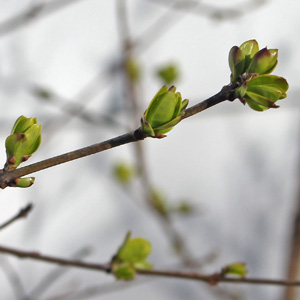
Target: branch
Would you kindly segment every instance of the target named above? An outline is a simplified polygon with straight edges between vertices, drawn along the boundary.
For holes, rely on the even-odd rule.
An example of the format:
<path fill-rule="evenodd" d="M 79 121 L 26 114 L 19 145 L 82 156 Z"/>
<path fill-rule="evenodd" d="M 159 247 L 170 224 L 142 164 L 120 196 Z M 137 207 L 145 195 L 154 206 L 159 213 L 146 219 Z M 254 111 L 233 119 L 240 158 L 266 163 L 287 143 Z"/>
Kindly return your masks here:
<path fill-rule="evenodd" d="M 64 163 L 87 156 L 101 152 L 115 147 L 142 140 L 146 138 L 140 128 L 132 132 L 124 134 L 115 138 L 73 151 L 38 162 L 18 169 L 7 171 L 3 170 L 0 174 L 0 188 L 5 189 L 15 179 L 30 174 Z M 185 111 L 185 115 L 181 118 L 183 119 L 187 118 L 208 108 L 227 100 L 232 101 L 235 99 L 234 92 L 236 86 L 230 84 L 223 87 L 220 92 L 204 101 L 191 107 Z"/>
<path fill-rule="evenodd" d="M 170 241 L 173 247 L 186 265 L 196 265 L 196 262 L 191 258 L 192 256 L 186 245 L 183 238 L 175 228 L 173 225 L 169 215 L 163 214 L 157 208 L 152 198 L 153 185 L 147 167 L 144 148 L 142 143 L 135 143 L 135 155 L 137 170 L 143 191 L 145 201 L 152 213 L 159 217 L 160 224 L 167 237 Z M 138 122 L 140 116 L 138 105 L 139 100 L 137 91 L 138 87 L 138 80 L 133 80 L 127 66 L 130 61 L 134 56 L 134 45 L 130 35 L 128 19 L 127 4 L 124 0 L 120 0 L 117 2 L 118 24 L 120 34 L 120 38 L 123 48 L 123 67 L 128 97 L 127 97 L 134 113 L 135 118 Z"/>
<path fill-rule="evenodd" d="M 27 216 L 31 210 L 32 210 L 33 206 L 30 202 L 27 206 L 20 210 L 18 214 L 13 217 L 12 218 L 1 225 L 0 226 L 0 230 L 2 230 L 3 229 L 17 220 L 21 218 L 23 218 L 27 217 Z"/>
<path fill-rule="evenodd" d="M 222 282 L 227 283 L 234 283 L 236 284 L 241 283 L 246 284 L 286 286 L 300 286 L 300 281 L 278 280 L 273 279 L 255 278 L 235 278 L 223 277 L 218 273 L 207 275 L 191 272 L 160 270 L 153 269 L 149 270 L 136 269 L 136 272 L 141 275 L 150 276 L 157 276 L 164 277 L 185 279 L 194 280 L 205 282 L 211 285 L 215 285 Z M 22 251 L 2 246 L 0 246 L 0 252 L 8 254 L 16 257 L 23 258 L 29 258 L 35 260 L 56 264 L 64 266 L 70 266 L 89 270 L 100 271 L 108 273 L 112 273 L 112 271 L 110 263 L 106 264 L 90 263 L 74 260 L 63 259 L 61 258 L 43 255 L 37 252 L 30 252 Z"/>
<path fill-rule="evenodd" d="M 197 273 L 191 272 L 172 271 L 158 270 L 153 269 L 151 270 L 144 270 L 138 269 L 140 270 L 136 270 L 137 273 L 150 276 L 157 276 L 175 278 L 187 279 L 194 280 L 203 281 L 208 283 L 212 285 L 215 285 L 221 282 L 235 283 L 254 284 L 266 285 L 289 286 L 300 286 L 300 281 L 278 280 L 258 278 L 237 278 L 221 277 L 219 273 L 214 274 L 210 275 L 205 275 Z"/>
<path fill-rule="evenodd" d="M 35 287 L 23 300 L 30 300 L 38 298 L 41 298 L 41 295 L 51 287 L 55 282 L 56 281 L 62 277 L 69 269 L 65 269 L 57 268 L 59 269 L 55 269 L 47 274 L 41 280 Z M 72 260 L 77 260 L 81 259 L 85 257 L 91 253 L 91 249 L 88 247 L 84 247 L 72 256 Z"/>
<path fill-rule="evenodd" d="M 54 157 L 32 164 L 28 166 L 13 170 L 9 171 L 2 171 L 0 174 L 0 187 L 3 188 L 7 187 L 15 178 L 19 178 L 25 175 L 33 173 L 64 163 L 87 156 L 100 152 L 122 145 L 144 139 L 143 133 L 139 129 L 137 130 L 120 136 L 109 140 L 86 147 Z"/>
<path fill-rule="evenodd" d="M 84 262 L 77 260 L 64 259 L 50 256 L 42 255 L 40 253 L 36 252 L 28 252 L 10 248 L 2 246 L 0 246 L 0 252 L 3 253 L 9 254 L 23 259 L 26 258 L 30 258 L 36 260 L 50 263 L 57 264 L 64 266 L 71 266 L 79 268 L 87 269 L 92 270 L 102 271 L 110 273 L 111 269 L 110 264 L 102 264 L 90 263 Z"/>

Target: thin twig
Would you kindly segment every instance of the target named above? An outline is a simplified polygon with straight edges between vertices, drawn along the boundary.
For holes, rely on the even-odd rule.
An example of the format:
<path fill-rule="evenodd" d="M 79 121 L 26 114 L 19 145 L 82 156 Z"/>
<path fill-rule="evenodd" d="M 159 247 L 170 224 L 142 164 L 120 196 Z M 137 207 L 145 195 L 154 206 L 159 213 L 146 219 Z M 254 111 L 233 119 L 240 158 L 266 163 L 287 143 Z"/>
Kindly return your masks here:
<path fill-rule="evenodd" d="M 0 263 L 1 268 L 5 274 L 7 279 L 8 280 L 15 295 L 16 299 L 22 299 L 25 294 L 25 289 L 18 272 L 20 270 L 16 270 L 10 262 L 6 257 L 1 256 Z"/>
<path fill-rule="evenodd" d="M 140 128 L 132 132 L 124 134 L 120 136 L 89 146 L 41 161 L 18 169 L 7 171 L 3 171 L 0 174 L 0 188 L 4 189 L 11 184 L 14 179 L 30 174 L 64 163 L 77 159 L 101 152 L 115 147 L 142 140 L 146 138 Z M 219 103 L 223 102 L 227 100 L 233 101 L 234 97 L 234 86 L 229 85 L 222 88 L 220 92 L 206 100 L 187 109 L 185 114 L 182 119 L 189 117 Z"/>
<path fill-rule="evenodd" d="M 157 208 L 153 200 L 152 194 L 153 190 L 153 185 L 151 181 L 147 167 L 144 148 L 142 143 L 140 142 L 135 143 L 135 154 L 138 173 L 141 185 L 143 189 L 144 198 L 151 212 L 158 216 L 160 224 L 167 237 L 170 241 L 173 248 L 177 250 L 177 252 L 185 265 L 197 265 L 193 259 L 191 254 L 185 243 L 184 239 L 181 235 L 175 228 L 168 214 L 162 214 Z M 121 0 L 117 2 L 118 23 L 119 27 L 120 37 L 123 47 L 124 72 L 127 92 L 128 92 L 128 99 L 133 110 L 136 121 L 140 119 L 140 112 L 138 108 L 138 103 L 140 100 L 137 95 L 138 83 L 136 80 L 132 80 L 127 66 L 131 59 L 135 57 L 134 54 L 133 41 L 130 34 L 127 9 L 128 2 Z"/>
<path fill-rule="evenodd" d="M 32 203 L 29 203 L 28 205 L 20 210 L 18 214 L 13 217 L 12 218 L 1 225 L 0 226 L 0 230 L 4 229 L 5 228 L 17 220 L 23 218 L 27 217 L 27 216 L 32 209 L 33 207 Z"/>
<path fill-rule="evenodd" d="M 64 163 L 87 156 L 100 152 L 122 145 L 144 139 L 144 137 L 140 129 L 135 131 L 125 134 L 112 139 L 83 148 L 70 152 L 54 157 L 32 164 L 28 166 L 17 169 L 11 171 L 7 171 L 0 173 L 0 187 L 4 188 L 10 184 L 15 178 L 19 178 L 25 175 L 33 173 Z"/>
<path fill-rule="evenodd" d="M 91 263 L 79 261 L 80 260 L 64 259 L 60 258 L 51 256 L 43 255 L 38 252 L 28 252 L 2 246 L 0 246 L 0 252 L 12 255 L 21 258 L 21 259 L 28 258 L 35 260 L 56 264 L 64 266 L 71 266 L 79 268 L 108 272 L 111 272 L 110 268 L 111 270 L 110 264 L 105 264 Z"/>
<path fill-rule="evenodd" d="M 295 286 L 300 287 L 300 281 L 278 280 L 273 279 L 255 278 L 239 278 L 221 277 L 219 273 L 214 274 L 210 275 L 205 275 L 197 273 L 191 272 L 174 271 L 156 270 L 155 269 L 149 270 L 142 270 L 138 269 L 140 270 L 136 270 L 138 274 L 141 274 L 151 276 L 157 276 L 173 278 L 177 278 L 194 280 L 203 281 L 208 283 L 212 285 L 215 285 L 221 282 L 233 283 L 254 284 L 266 285 L 289 286 Z"/>
<path fill-rule="evenodd" d="M 244 1 L 244 3 L 238 6 L 228 7 L 220 7 L 201 2 L 200 0 L 193 0 L 169 1 L 151 0 L 151 2 L 165 6 L 170 4 L 170 3 L 174 4 L 173 9 L 184 11 L 189 10 L 193 7 L 192 13 L 198 15 L 204 16 L 212 19 L 221 20 L 231 20 L 235 19 L 240 18 L 244 15 L 247 14 L 253 10 L 257 9 L 268 1 L 261 1 L 259 2 L 255 0 Z M 196 4 L 199 7 L 195 7 Z"/>
<path fill-rule="evenodd" d="M 31 300 L 41 296 L 46 290 L 50 288 L 53 283 L 62 277 L 69 269 L 63 268 L 65 269 L 59 268 L 50 272 L 46 275 L 41 280 L 36 286 L 23 300 Z M 90 247 L 86 247 L 81 249 L 71 257 L 73 260 L 77 260 L 81 259 L 85 257 L 91 253 L 91 251 Z"/>
<path fill-rule="evenodd" d="M 136 272 L 141 275 L 150 276 L 155 276 L 171 278 L 176 278 L 194 280 L 205 282 L 211 285 L 215 285 L 222 282 L 227 283 L 242 284 L 252 284 L 284 286 L 296 286 L 300 287 L 300 281 L 278 280 L 273 279 L 257 278 L 235 278 L 223 277 L 218 273 L 207 275 L 202 274 L 193 272 L 175 271 L 152 269 L 148 270 L 136 269 Z M 62 265 L 63 266 L 70 266 L 89 270 L 106 272 L 107 273 L 112 273 L 111 264 L 109 263 L 105 264 L 91 263 L 75 260 L 65 259 L 60 258 L 41 254 L 37 252 L 28 252 L 2 246 L 0 246 L 0 252 L 24 259 L 25 258 L 29 258 L 31 259 L 49 263 Z"/>

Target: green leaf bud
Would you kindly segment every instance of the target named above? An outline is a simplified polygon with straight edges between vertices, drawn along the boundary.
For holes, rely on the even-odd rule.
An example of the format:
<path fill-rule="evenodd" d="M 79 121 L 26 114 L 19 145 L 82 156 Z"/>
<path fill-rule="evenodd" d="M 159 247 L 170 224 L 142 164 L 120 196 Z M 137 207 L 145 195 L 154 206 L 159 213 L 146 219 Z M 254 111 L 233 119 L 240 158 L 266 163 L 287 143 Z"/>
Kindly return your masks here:
<path fill-rule="evenodd" d="M 152 248 L 151 245 L 146 239 L 142 238 L 133 238 L 135 239 L 130 239 L 127 243 L 125 248 L 119 253 L 119 257 L 122 261 L 126 262 L 133 263 L 143 262 L 148 256 L 151 252 Z"/>
<path fill-rule="evenodd" d="M 244 84 L 244 92 L 239 89 L 236 92 L 241 101 L 248 104 L 252 109 L 259 111 L 263 111 L 269 108 L 274 108 L 279 107 L 274 103 L 277 101 L 285 98 L 289 86 L 287 82 L 284 78 L 278 76 L 272 75 L 263 75 L 254 77 Z"/>
<path fill-rule="evenodd" d="M 259 50 L 259 46 L 256 40 L 250 40 L 245 42 L 239 47 L 243 53 L 245 57 L 244 72 L 249 66 L 251 61 L 254 56 Z"/>
<path fill-rule="evenodd" d="M 124 263 L 120 264 L 114 264 L 112 270 L 114 275 L 116 279 L 124 280 L 128 281 L 129 280 L 133 280 L 135 276 L 136 272 L 134 268 L 134 267 L 127 263 Z"/>
<path fill-rule="evenodd" d="M 266 74 L 270 74 L 275 68 L 278 62 L 278 50 L 276 49 L 272 49 L 268 50 L 267 48 L 263 48 L 254 55 L 253 59 L 252 59 L 248 70 L 249 74 L 255 73 L 261 75 Z"/>
<path fill-rule="evenodd" d="M 229 275 L 233 275 L 241 277 L 245 277 L 246 276 L 248 272 L 245 264 L 237 262 L 238 263 L 233 263 L 222 268 L 221 272 L 221 276 L 225 277 L 225 276 Z"/>
<path fill-rule="evenodd" d="M 16 187 L 25 188 L 29 187 L 34 184 L 35 178 L 33 177 L 29 177 L 25 178 L 19 178 L 15 179 L 13 183 L 9 185 L 12 187 Z"/>
<path fill-rule="evenodd" d="M 243 74 L 245 70 L 245 56 L 241 49 L 239 47 L 235 46 L 233 47 L 232 47 L 229 53 L 229 64 L 231 72 L 231 82 L 236 82 L 239 76 Z"/>
<path fill-rule="evenodd" d="M 111 263 L 113 272 L 116 278 L 124 280 L 130 280 L 134 278 L 136 271 L 134 270 L 138 268 L 141 269 L 148 269 L 152 268 L 152 264 L 147 261 L 146 260 L 151 251 L 151 246 L 150 242 L 143 238 L 131 238 L 131 234 L 132 233 L 128 232 L 122 244 L 119 248 Z"/>
<path fill-rule="evenodd" d="M 7 156 L 7 164 L 9 168 L 15 168 L 19 166 L 19 164 L 25 161 L 39 148 L 41 141 L 41 125 L 37 124 L 36 118 L 27 118 L 22 116 L 17 119 L 14 125 L 10 136 L 8 136 L 5 143 Z"/>
<path fill-rule="evenodd" d="M 151 102 L 149 106 L 145 112 L 141 120 L 141 128 L 145 136 L 149 136 L 159 138 L 165 137 L 165 133 L 169 132 L 174 126 L 180 122 L 183 115 L 184 115 L 184 111 L 188 104 L 188 100 L 186 98 L 183 102 L 180 92 L 176 92 L 176 87 L 172 86 L 169 89 L 168 86 L 163 86 L 154 97 Z"/>
<path fill-rule="evenodd" d="M 171 84 L 175 82 L 178 78 L 179 75 L 178 68 L 175 64 L 168 64 L 159 69 L 157 72 L 158 77 L 166 84 Z"/>

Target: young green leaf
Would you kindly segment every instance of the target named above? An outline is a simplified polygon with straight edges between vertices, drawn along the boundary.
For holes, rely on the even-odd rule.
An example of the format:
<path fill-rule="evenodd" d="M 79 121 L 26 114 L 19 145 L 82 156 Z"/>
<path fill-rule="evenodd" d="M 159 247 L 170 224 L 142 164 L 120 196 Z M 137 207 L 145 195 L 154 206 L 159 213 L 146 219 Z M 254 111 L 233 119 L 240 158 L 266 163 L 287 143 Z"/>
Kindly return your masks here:
<path fill-rule="evenodd" d="M 224 277 L 228 275 L 232 275 L 240 277 L 244 277 L 246 276 L 248 272 L 245 264 L 243 263 L 235 262 L 237 263 L 233 263 L 222 268 L 221 272 L 221 276 L 225 276 Z"/>

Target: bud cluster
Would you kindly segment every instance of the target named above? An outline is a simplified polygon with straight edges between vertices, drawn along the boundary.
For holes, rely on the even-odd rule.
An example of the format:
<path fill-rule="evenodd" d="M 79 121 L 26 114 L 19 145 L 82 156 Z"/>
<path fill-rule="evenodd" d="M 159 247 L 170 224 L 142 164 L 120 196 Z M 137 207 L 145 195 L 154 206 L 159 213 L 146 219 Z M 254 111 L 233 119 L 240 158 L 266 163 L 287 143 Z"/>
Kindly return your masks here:
<path fill-rule="evenodd" d="M 37 123 L 36 118 L 27 118 L 24 116 L 20 116 L 16 121 L 12 129 L 11 134 L 7 138 L 5 143 L 7 158 L 5 169 L 11 170 L 16 168 L 23 162 L 29 159 L 32 154 L 39 148 L 41 141 L 41 125 Z M 34 182 L 33 176 L 28 178 L 17 178 L 12 182 L 11 186 L 23 187 L 27 187 L 31 186 Z"/>
<path fill-rule="evenodd" d="M 236 97 L 239 98 L 242 103 L 247 103 L 253 110 L 262 111 L 270 108 L 274 108 L 278 107 L 275 102 L 286 97 L 286 92 L 288 88 L 288 83 L 284 78 L 273 75 L 268 75 L 276 68 L 278 61 L 278 50 L 264 48 L 260 50 L 256 40 L 250 40 L 245 42 L 239 47 L 236 46 L 232 47 L 229 53 L 229 64 L 231 71 L 231 82 L 238 85 L 236 92 Z"/>
<path fill-rule="evenodd" d="M 172 85 L 169 89 L 165 84 L 158 92 L 154 97 L 151 102 L 149 106 L 145 112 L 141 120 L 141 127 L 143 132 L 145 136 L 160 138 L 165 137 L 165 133 L 169 132 L 175 125 L 179 123 L 181 119 L 184 114 L 184 111 L 187 106 L 189 101 L 186 99 L 182 101 L 182 97 L 180 93 L 176 91 L 176 87 Z"/>

